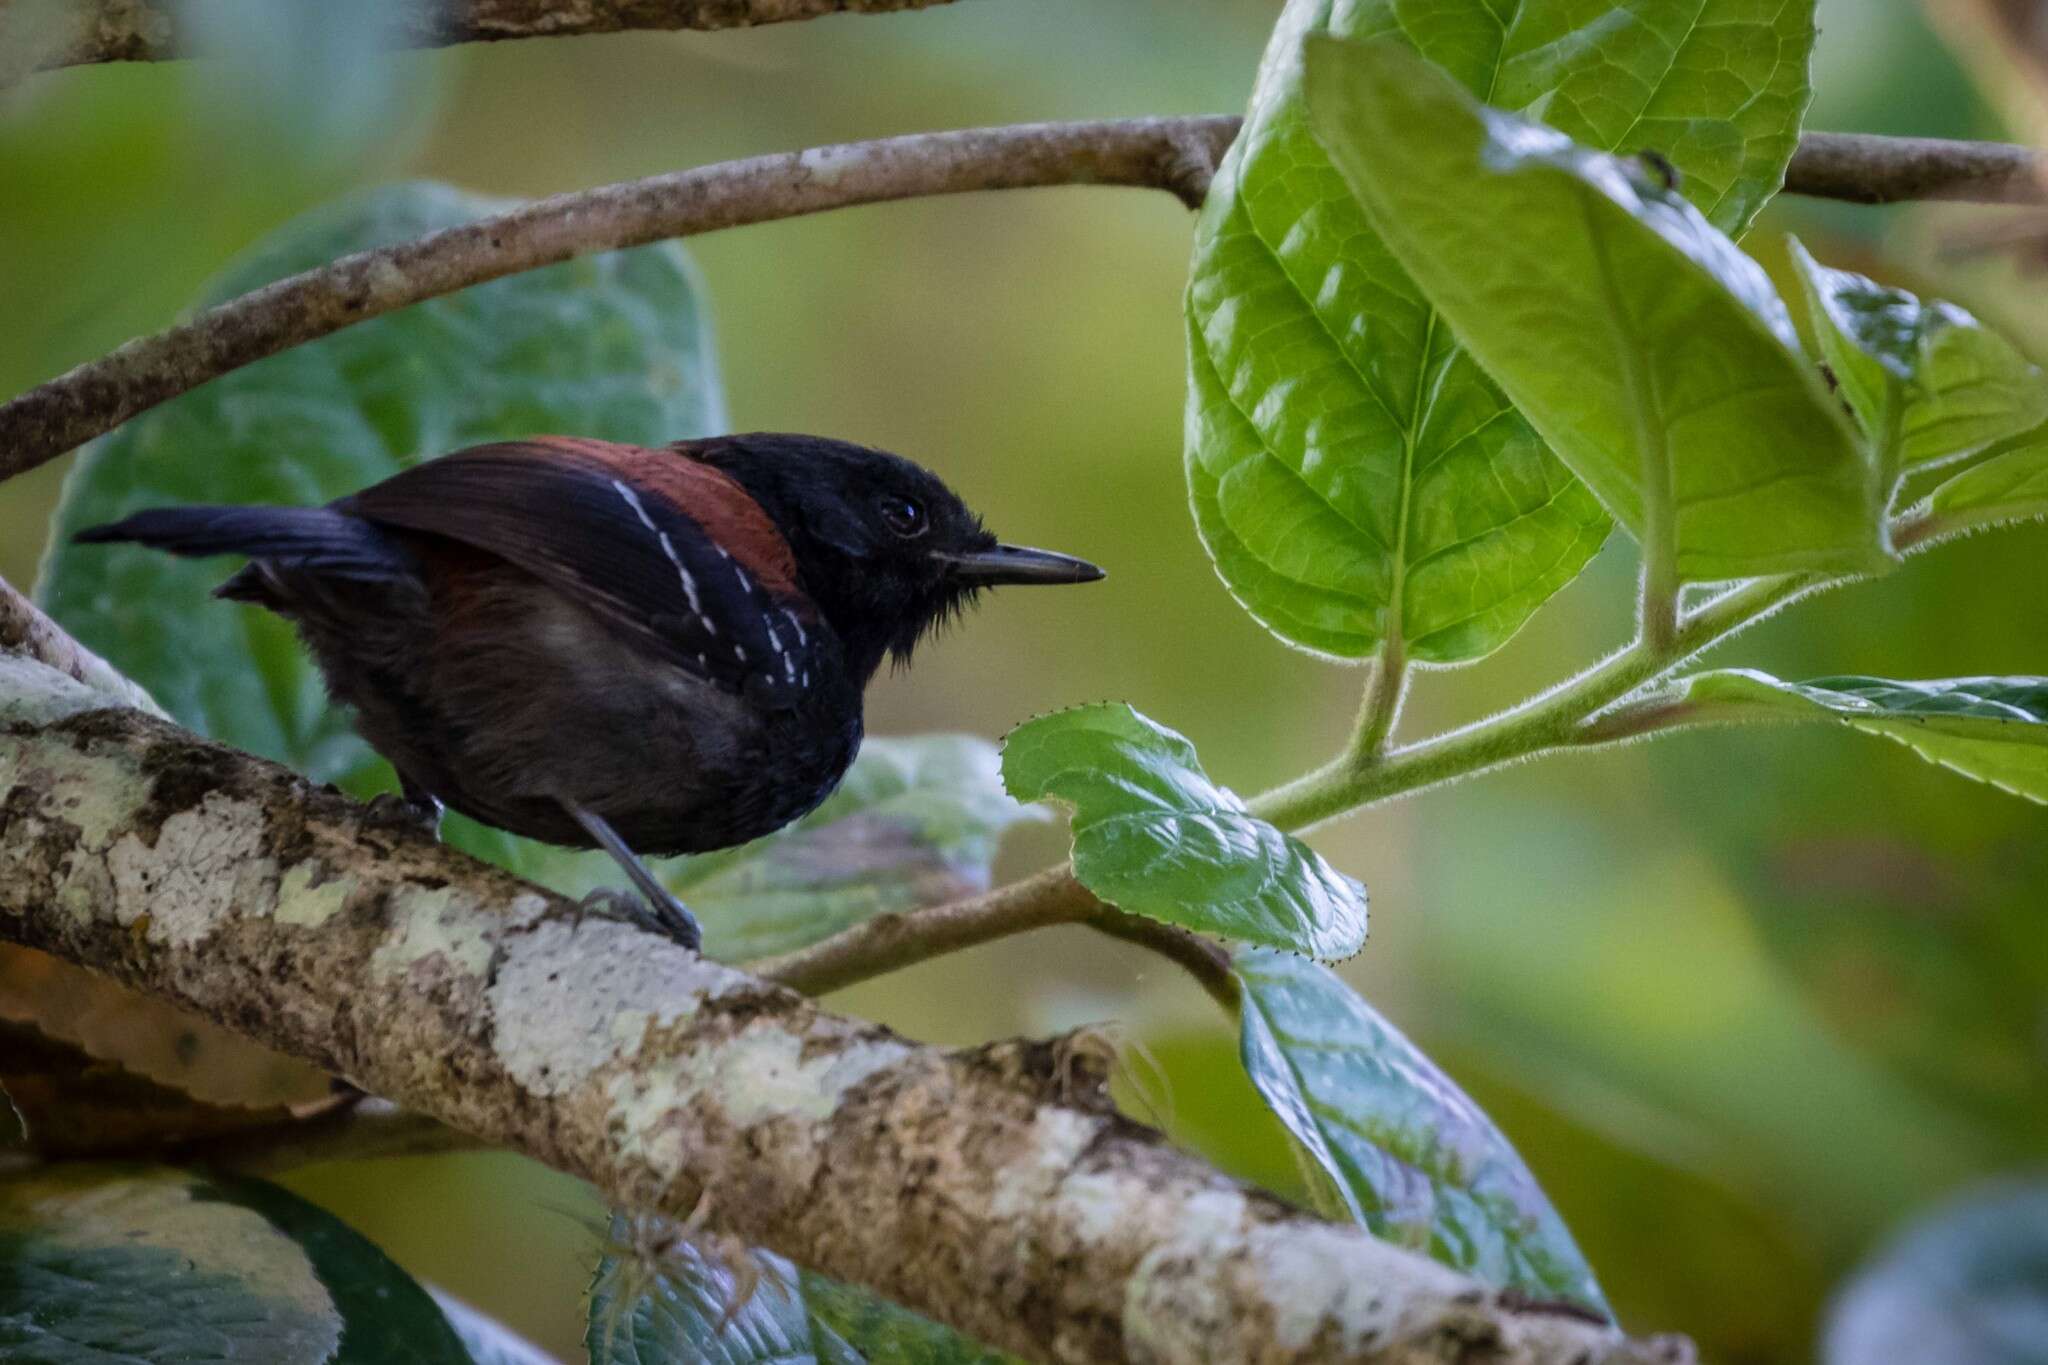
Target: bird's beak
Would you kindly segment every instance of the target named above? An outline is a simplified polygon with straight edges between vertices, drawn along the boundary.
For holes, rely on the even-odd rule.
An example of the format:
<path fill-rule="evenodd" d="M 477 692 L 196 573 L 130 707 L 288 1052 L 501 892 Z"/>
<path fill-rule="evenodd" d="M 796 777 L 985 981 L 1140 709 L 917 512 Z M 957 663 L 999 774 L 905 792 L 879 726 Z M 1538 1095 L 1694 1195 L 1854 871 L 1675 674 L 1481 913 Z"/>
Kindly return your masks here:
<path fill-rule="evenodd" d="M 1102 569 L 1082 559 L 1050 551 L 1009 545 L 998 545 L 989 550 L 958 554 L 941 553 L 933 557 L 947 566 L 951 577 L 960 583 L 975 586 L 991 586 L 1005 584 L 1070 584 L 1097 581 L 1107 576 Z"/>

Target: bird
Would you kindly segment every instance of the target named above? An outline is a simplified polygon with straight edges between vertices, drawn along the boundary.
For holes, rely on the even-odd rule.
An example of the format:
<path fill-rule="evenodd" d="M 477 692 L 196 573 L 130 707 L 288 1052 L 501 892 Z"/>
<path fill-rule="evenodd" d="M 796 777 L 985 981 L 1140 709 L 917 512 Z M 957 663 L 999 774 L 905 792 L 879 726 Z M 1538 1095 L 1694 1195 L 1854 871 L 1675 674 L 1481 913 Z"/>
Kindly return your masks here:
<path fill-rule="evenodd" d="M 1103 569 L 1070 555 L 1001 543 L 938 476 L 903 456 L 825 437 L 756 431 L 652 446 L 555 435 L 477 445 L 432 458 L 324 506 L 184 506 L 149 509 L 75 535 L 82 544 L 134 543 L 184 557 L 247 556 L 214 595 L 268 609 L 292 623 L 355 729 L 399 774 L 402 808 L 435 829 L 443 807 L 549 845 L 606 850 L 646 904 L 606 890 L 611 907 L 699 951 L 699 924 L 640 860 L 737 846 L 781 828 L 819 806 L 848 770 L 863 737 L 865 688 L 886 659 L 906 665 L 915 649 L 989 588 L 1007 584 L 1075 584 L 1104 578 Z"/>

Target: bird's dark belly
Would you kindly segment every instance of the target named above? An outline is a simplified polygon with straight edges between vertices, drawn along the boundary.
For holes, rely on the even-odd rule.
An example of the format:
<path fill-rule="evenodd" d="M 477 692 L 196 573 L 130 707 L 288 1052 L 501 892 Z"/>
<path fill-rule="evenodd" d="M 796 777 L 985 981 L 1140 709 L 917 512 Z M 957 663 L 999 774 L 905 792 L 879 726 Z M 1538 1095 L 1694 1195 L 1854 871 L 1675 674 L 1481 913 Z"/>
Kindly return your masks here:
<path fill-rule="evenodd" d="M 463 628 L 445 629 L 385 669 L 354 640 L 341 667 L 325 668 L 337 699 L 353 707 L 359 732 L 410 781 L 461 813 L 515 834 L 569 847 L 591 847 L 590 837 L 564 808 L 570 802 L 599 814 L 637 851 L 656 855 L 708 851 L 771 833 L 813 808 L 835 788 L 860 743 L 859 694 L 823 686 L 798 709 L 769 710 L 626 644 L 593 615 L 515 570 L 490 591 L 467 602 Z M 429 686 L 408 685 L 422 662 L 430 669 Z M 316 651 L 326 656 L 335 643 L 311 639 Z"/>

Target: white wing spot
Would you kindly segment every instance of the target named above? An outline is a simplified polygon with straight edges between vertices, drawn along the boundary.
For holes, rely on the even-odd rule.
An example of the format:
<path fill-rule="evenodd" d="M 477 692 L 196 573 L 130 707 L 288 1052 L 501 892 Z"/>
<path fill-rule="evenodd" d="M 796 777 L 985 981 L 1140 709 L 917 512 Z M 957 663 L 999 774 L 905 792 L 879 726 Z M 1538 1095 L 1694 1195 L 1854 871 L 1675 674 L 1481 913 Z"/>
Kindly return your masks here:
<path fill-rule="evenodd" d="M 631 508 L 644 527 L 655 534 L 662 550 L 678 573 L 690 607 L 712 634 L 716 634 L 715 628 L 703 612 L 698 590 L 693 577 L 681 562 L 668 535 L 659 529 L 634 491 L 624 482 L 614 479 L 610 483 Z"/>
<path fill-rule="evenodd" d="M 794 612 L 785 606 L 781 611 L 794 628 L 799 648 L 807 644 L 807 635 L 800 620 Z"/>
<path fill-rule="evenodd" d="M 734 567 L 742 592 L 751 592 L 753 585 L 745 570 L 736 563 Z"/>
<path fill-rule="evenodd" d="M 733 651 L 736 658 L 739 662 L 744 663 L 747 661 L 747 655 L 742 645 L 736 642 L 733 646 Z"/>

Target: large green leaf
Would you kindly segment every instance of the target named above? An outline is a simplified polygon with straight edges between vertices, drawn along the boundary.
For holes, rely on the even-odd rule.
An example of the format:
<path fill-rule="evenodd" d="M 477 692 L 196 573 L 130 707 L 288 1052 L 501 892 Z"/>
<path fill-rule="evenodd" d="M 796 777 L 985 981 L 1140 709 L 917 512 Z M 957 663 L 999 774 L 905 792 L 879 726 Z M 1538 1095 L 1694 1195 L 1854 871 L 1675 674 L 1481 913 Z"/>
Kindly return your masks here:
<path fill-rule="evenodd" d="M 737 1256 L 711 1257 L 666 1223 L 660 1236 L 633 1238 L 629 1220 L 613 1217 L 614 1246 L 600 1262 L 591 1291 L 586 1342 L 593 1365 L 1011 1365 L 1010 1358 L 980 1346 L 923 1317 L 865 1291 L 798 1268 L 775 1254 L 756 1249 Z M 623 1246 L 633 1240 L 659 1243 L 658 1259 L 643 1263 Z"/>
<path fill-rule="evenodd" d="M 1006 736 L 1002 760 L 1005 785 L 1020 800 L 1057 799 L 1073 808 L 1074 873 L 1092 892 L 1126 911 L 1207 933 L 1327 959 L 1348 957 L 1360 950 L 1367 932 L 1367 900 L 1364 885 L 1338 872 L 1304 844 L 1250 814 L 1239 797 L 1207 779 L 1191 742 L 1119 703 L 1101 703 L 1032 719 Z"/>
<path fill-rule="evenodd" d="M 1822 1353 L 1824 1365 L 1903 1365 L 1904 1361 L 1946 1365 L 2048 1365 L 2048 1182 L 2010 1179 L 1971 1191 L 1922 1217 L 1847 1285 L 1831 1311 Z"/>
<path fill-rule="evenodd" d="M 970 735 L 935 735 L 898 739 L 869 738 L 834 796 L 797 824 L 741 848 L 681 860 L 662 866 L 663 879 L 689 903 L 704 927 L 707 954 L 730 962 L 796 950 L 868 917 L 936 904 L 987 890 L 994 851 L 1004 829 L 1035 814 L 1004 793 L 996 746 Z"/>
<path fill-rule="evenodd" d="M 2048 426 L 2024 433 L 1976 464 L 1950 477 L 1933 491 L 1927 507 L 1944 529 L 1964 529 L 2048 517 Z"/>
<path fill-rule="evenodd" d="M 2035 801 L 2048 803 L 2048 678 L 2020 676 L 1908 681 L 1849 676 L 1790 683 L 1754 670 L 1732 669 L 1703 673 L 1683 680 L 1677 695 L 1698 706 L 1766 718 L 1836 720 L 1855 729 L 1901 742 L 1929 761 Z"/>
<path fill-rule="evenodd" d="M 1887 491 L 1902 470 L 1968 455 L 2048 419 L 2048 380 L 2004 338 L 1958 307 L 1940 300 L 1925 303 L 1906 291 L 1878 284 L 1863 275 L 1820 265 L 1795 238 L 1790 253 L 1806 290 L 1819 343 L 1843 394 L 1859 418 L 1881 464 Z"/>
<path fill-rule="evenodd" d="M 67 1164 L 18 1174 L 0 1182 L 0 1357 L 28 1365 L 197 1365 L 258 1360 L 283 1365 L 469 1365 L 470 1358 L 431 1297 L 373 1246 L 324 1212 L 263 1182 L 143 1167 Z"/>
<path fill-rule="evenodd" d="M 1333 1183 L 1352 1216 L 1382 1238 L 1417 1249 L 1489 1283 L 1546 1298 L 1564 1298 L 1606 1311 L 1594 1275 L 1532 1174 L 1490 1119 L 1416 1047 L 1328 969 L 1284 953 L 1253 951 L 1238 954 L 1233 969 L 1242 988 L 1241 1059 L 1259 1093 Z"/>
<path fill-rule="evenodd" d="M 1588 150 L 1555 130 L 1482 106 L 1443 72 L 1396 44 L 1318 38 L 1307 44 L 1307 89 L 1314 130 L 1388 244 L 1461 339 L 1554 449 L 1644 546 L 1653 574 L 1692 581 L 1800 571 L 1870 571 L 1884 566 L 1877 474 L 1835 400 L 1800 354 L 1788 315 L 1763 271 L 1645 163 Z"/>
<path fill-rule="evenodd" d="M 318 503 L 346 494 L 425 458 L 473 443 L 556 431 L 649 444 L 717 432 L 726 424 L 698 282 L 684 252 L 671 242 L 568 262 L 430 300 L 235 371 L 136 418 L 84 452 L 67 482 L 38 593 L 60 623 L 143 685 L 177 718 L 201 731 L 362 793 L 390 786 L 389 772 L 352 733 L 285 624 L 259 610 L 209 600 L 230 565 L 176 560 L 134 546 L 71 546 L 70 533 L 148 506 L 200 502 Z M 432 183 L 392 186 L 315 211 L 281 228 L 234 263 L 199 302 L 211 303 L 351 252 L 463 223 L 506 206 Z M 457 830 L 450 836 L 506 861 L 510 838 L 468 839 Z"/>
<path fill-rule="evenodd" d="M 1215 178 L 1198 228 L 1187 302 L 1189 353 L 1186 466 L 1196 523 L 1226 585 L 1256 618 L 1290 643 L 1333 656 L 1363 657 L 1393 639 L 1418 659 L 1449 662 L 1480 657 L 1506 640 L 1593 555 L 1608 533 L 1608 517 L 1457 342 L 1377 232 L 1308 128 L 1300 51 L 1309 34 L 1401 38 L 1450 71 L 1467 90 L 1501 108 L 1532 112 L 1594 147 L 1658 150 L 1682 172 L 1684 190 L 1721 229 L 1738 233 L 1780 183 L 1809 93 L 1807 67 L 1814 36 L 1812 0 L 1351 0 L 1290 0 L 1269 43 L 1243 129 Z M 1524 233 L 1525 226 L 1503 217 L 1482 224 L 1489 233 Z"/>

